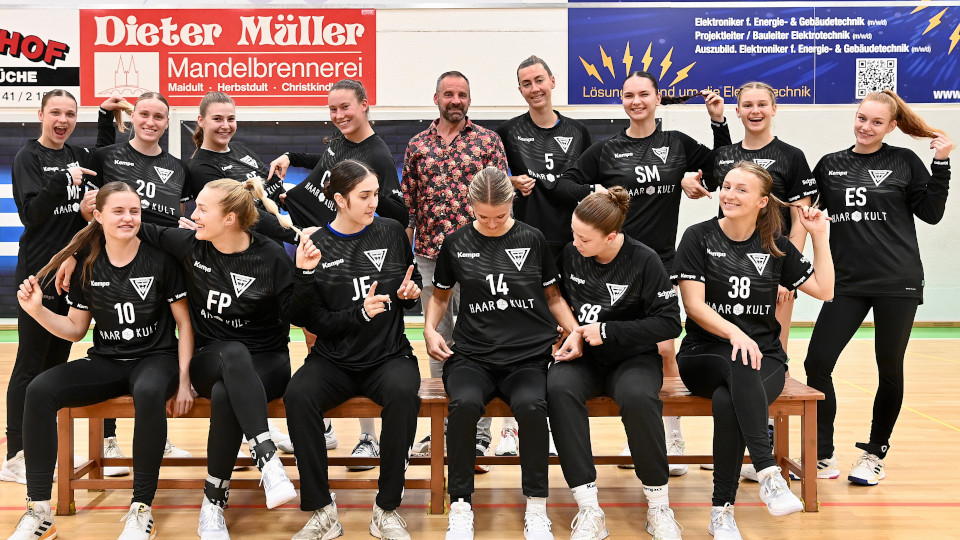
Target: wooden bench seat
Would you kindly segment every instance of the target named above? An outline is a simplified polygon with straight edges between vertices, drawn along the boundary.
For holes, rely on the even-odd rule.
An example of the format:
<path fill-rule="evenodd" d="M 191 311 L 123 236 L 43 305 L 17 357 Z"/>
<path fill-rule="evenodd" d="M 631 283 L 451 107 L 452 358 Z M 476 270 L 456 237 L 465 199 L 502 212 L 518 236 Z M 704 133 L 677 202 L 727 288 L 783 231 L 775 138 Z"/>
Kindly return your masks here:
<path fill-rule="evenodd" d="M 58 416 L 59 429 L 57 514 L 75 513 L 74 489 L 132 489 L 133 477 L 103 478 L 102 468 L 106 466 L 132 466 L 132 458 L 103 458 L 102 422 L 89 421 L 89 461 L 74 464 L 74 418 L 134 418 L 134 406 L 130 395 L 89 406 L 61 409 Z M 816 407 L 823 394 L 789 378 L 782 394 L 770 408 L 770 416 L 774 418 L 775 458 L 786 475 L 790 470 L 802 479 L 801 495 L 807 511 L 817 511 L 816 466 Z M 411 457 L 410 465 L 429 465 L 429 479 L 408 479 L 404 485 L 409 489 L 429 489 L 431 493 L 429 508 L 431 513 L 438 514 L 444 512 L 444 446 L 443 425 L 447 412 L 448 399 L 440 379 L 422 379 L 420 394 L 422 402 L 419 416 L 429 418 L 433 453 L 428 457 Z M 690 395 L 679 378 L 664 378 L 661 396 L 664 403 L 663 416 L 712 416 L 710 400 Z M 355 397 L 324 415 L 329 418 L 377 418 L 382 409 L 367 398 Z M 590 417 L 619 417 L 619 407 L 607 396 L 587 401 Z M 160 478 L 158 489 L 202 489 L 205 475 L 196 475 L 189 478 Z M 793 415 L 801 417 L 801 457 L 799 461 L 789 458 L 789 417 Z M 330 479 L 332 489 L 377 489 L 377 479 Z M 342 456 L 329 456 L 329 465 L 378 465 L 379 459 Z M 163 466 L 206 466 L 206 457 L 164 458 Z M 210 401 L 199 397 L 185 418 L 210 418 Z M 508 406 L 501 399 L 495 399 L 486 407 L 485 416 L 504 417 L 512 416 Z M 696 464 L 713 462 L 710 455 L 669 456 L 670 463 Z M 508 456 L 483 456 L 477 462 L 488 464 L 519 464 L 519 458 Z M 595 463 L 601 465 L 632 463 L 631 458 L 624 456 L 594 456 Z M 274 400 L 267 406 L 270 418 L 285 418 L 283 400 Z M 258 479 L 233 479 L 231 489 L 258 489 Z M 280 456 L 285 465 L 295 465 L 294 456 Z M 252 465 L 252 458 L 239 458 L 238 464 Z M 293 474 L 290 479 L 299 487 L 299 479 Z M 551 464 L 558 464 L 557 457 L 551 457 Z"/>

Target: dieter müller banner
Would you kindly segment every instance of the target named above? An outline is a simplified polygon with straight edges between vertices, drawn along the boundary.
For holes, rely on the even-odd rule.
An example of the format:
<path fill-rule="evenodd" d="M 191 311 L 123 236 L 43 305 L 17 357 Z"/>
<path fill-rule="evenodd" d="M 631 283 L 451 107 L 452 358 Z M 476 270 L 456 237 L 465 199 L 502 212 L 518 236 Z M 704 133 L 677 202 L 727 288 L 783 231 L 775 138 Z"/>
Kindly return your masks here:
<path fill-rule="evenodd" d="M 146 91 L 160 91 L 174 105 L 195 106 L 207 91 L 225 91 L 240 105 L 280 106 L 301 105 L 321 106 L 327 103 L 328 89 L 332 83 L 347 78 L 359 80 L 365 85 L 371 105 L 376 99 L 376 15 L 374 10 L 328 9 L 224 9 L 120 9 L 80 11 L 80 35 L 84 73 L 81 83 L 83 105 L 96 105 L 115 90 L 125 97 L 135 97 Z"/>
<path fill-rule="evenodd" d="M 871 91 L 891 88 L 911 103 L 960 103 L 960 4 L 945 6 L 918 1 L 916 6 L 847 4 L 837 7 L 778 7 L 759 2 L 700 2 L 695 8 L 675 3 L 671 7 L 577 8 L 569 10 L 569 102 L 575 104 L 620 103 L 619 92 L 628 71 L 644 69 L 658 77 L 660 88 L 668 95 L 687 95 L 708 88 L 731 100 L 737 87 L 747 81 L 760 80 L 774 86 L 782 103 L 843 104 L 855 102 Z"/>

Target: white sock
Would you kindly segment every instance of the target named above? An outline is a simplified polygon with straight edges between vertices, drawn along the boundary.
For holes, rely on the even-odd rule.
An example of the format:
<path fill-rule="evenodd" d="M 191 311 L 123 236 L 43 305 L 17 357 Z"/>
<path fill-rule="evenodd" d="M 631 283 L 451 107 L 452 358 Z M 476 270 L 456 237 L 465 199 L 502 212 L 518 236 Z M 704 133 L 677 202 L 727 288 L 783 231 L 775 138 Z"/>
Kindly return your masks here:
<path fill-rule="evenodd" d="M 52 515 L 51 501 L 47 500 L 48 501 L 33 501 L 33 509 L 37 512 L 42 513 L 46 515 Z"/>
<path fill-rule="evenodd" d="M 526 508 L 525 512 L 546 515 L 546 498 L 538 497 L 527 497 L 526 502 Z"/>
<path fill-rule="evenodd" d="M 648 507 L 652 508 L 659 506 L 669 506 L 669 502 L 668 485 L 660 486 L 643 486 L 643 492 L 648 501 Z"/>
<path fill-rule="evenodd" d="M 665 431 L 667 434 L 667 438 L 683 438 L 681 427 L 680 416 L 671 416 L 669 417 L 664 417 L 663 420 Z"/>
<path fill-rule="evenodd" d="M 572 488 L 572 492 L 579 508 L 583 508 L 590 507 L 599 509 L 598 496 L 598 488 L 596 482 L 591 483 Z"/>
<path fill-rule="evenodd" d="M 770 466 L 760 471 L 757 471 L 758 480 L 762 481 L 768 477 L 779 473 L 779 467 L 775 466 Z"/>
<path fill-rule="evenodd" d="M 360 424 L 361 436 L 367 434 L 371 436 L 375 442 L 379 444 L 379 440 L 378 436 L 376 432 L 376 427 L 375 422 L 373 418 L 362 418 L 358 420 Z"/>

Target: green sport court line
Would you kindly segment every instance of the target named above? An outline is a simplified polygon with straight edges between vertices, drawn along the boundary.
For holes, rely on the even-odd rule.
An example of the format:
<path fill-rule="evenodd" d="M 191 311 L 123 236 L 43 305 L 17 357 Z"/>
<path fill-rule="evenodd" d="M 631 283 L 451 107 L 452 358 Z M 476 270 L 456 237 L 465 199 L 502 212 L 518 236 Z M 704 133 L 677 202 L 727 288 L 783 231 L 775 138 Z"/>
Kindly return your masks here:
<path fill-rule="evenodd" d="M 960 339 L 960 328 L 949 328 L 917 327 L 912 330 L 911 339 Z M 812 327 L 792 327 L 790 335 L 791 339 L 809 339 L 813 329 Z M 16 330 L 0 330 L 0 343 L 18 343 Z M 874 327 L 862 327 L 856 333 L 854 339 L 872 339 L 874 335 Z M 405 331 L 409 340 L 416 341 L 423 341 L 423 332 L 421 328 L 410 328 Z M 302 333 L 296 329 L 291 329 L 291 337 L 293 341 L 302 341 Z M 81 342 L 88 343 L 92 341 L 90 331 Z"/>

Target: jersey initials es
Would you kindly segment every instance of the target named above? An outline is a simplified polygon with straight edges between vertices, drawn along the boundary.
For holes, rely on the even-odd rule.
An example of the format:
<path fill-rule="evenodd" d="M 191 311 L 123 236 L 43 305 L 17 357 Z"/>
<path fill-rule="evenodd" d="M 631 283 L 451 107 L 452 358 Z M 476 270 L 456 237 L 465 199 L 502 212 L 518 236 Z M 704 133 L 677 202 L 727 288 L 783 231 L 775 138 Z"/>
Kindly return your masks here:
<path fill-rule="evenodd" d="M 557 283 L 558 273 L 545 238 L 539 230 L 516 220 L 508 232 L 498 237 L 484 236 L 470 223 L 445 238 L 437 260 L 434 283 L 437 288 L 447 290 L 460 283 L 460 309 L 454 330 L 454 353 L 478 362 L 504 365 L 549 355 L 551 346 L 557 336 L 556 321 L 548 307 L 544 289 Z"/>
<path fill-rule="evenodd" d="M 778 347 L 780 336 L 780 324 L 776 321 L 775 312 L 778 285 L 795 290 L 813 274 L 813 264 L 796 249 L 784 235 L 776 239 L 776 245 L 785 255 L 777 258 L 764 250 L 759 236 L 756 232 L 746 241 L 732 241 L 722 230 L 717 217 L 690 227 L 685 231 L 678 248 L 675 266 L 680 281 L 698 281 L 705 284 L 705 300 L 708 306 L 739 328 L 759 345 L 761 350 Z M 687 338 L 691 343 L 727 341 L 705 330 L 694 320 L 688 316 L 686 326 Z"/>

